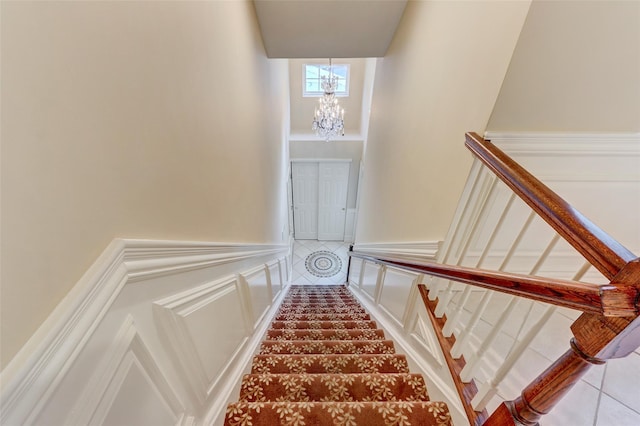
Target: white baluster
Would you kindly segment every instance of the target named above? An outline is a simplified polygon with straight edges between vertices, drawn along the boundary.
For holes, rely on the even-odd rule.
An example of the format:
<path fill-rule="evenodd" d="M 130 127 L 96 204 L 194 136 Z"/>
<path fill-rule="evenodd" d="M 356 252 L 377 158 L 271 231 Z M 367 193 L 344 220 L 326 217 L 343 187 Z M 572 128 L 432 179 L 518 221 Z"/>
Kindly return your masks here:
<path fill-rule="evenodd" d="M 504 326 L 506 321 L 517 303 L 517 298 L 513 297 L 508 306 L 494 326 L 486 340 L 482 342 L 481 349 L 474 356 L 472 365 L 467 364 L 461 372 L 461 377 L 463 381 L 469 381 L 473 376 L 473 372 L 477 366 L 478 360 L 484 356 L 489 346 L 493 343 Z M 551 240 L 531 270 L 529 275 L 536 275 L 544 262 L 548 257 L 550 253 L 555 246 L 559 239 L 559 235 L 555 233 Z M 526 321 L 525 317 L 522 321 Z"/>
<path fill-rule="evenodd" d="M 460 373 L 461 380 L 466 383 L 471 381 L 480 361 L 487 351 L 493 344 L 501 331 L 506 321 L 516 306 L 519 300 L 517 297 L 512 297 L 506 308 L 502 313 L 489 334 L 483 341 L 478 350 L 470 359 Z"/>
<path fill-rule="evenodd" d="M 474 409 L 479 411 L 483 410 L 497 392 L 498 388 L 521 356 L 551 317 L 557 310 L 557 306 L 549 305 L 546 308 L 542 316 L 529 330 L 522 339 L 518 340 L 517 337 L 507 357 L 496 372 L 494 377 L 482 385 L 478 392 L 471 402 Z M 589 262 L 585 262 L 582 266 L 576 273 L 573 278 L 574 281 L 579 281 L 591 266 Z"/>
<path fill-rule="evenodd" d="M 486 244 L 475 266 L 476 268 L 480 268 L 493 245 L 497 234 L 500 230 L 509 211 L 515 199 L 515 193 L 512 193 L 507 202 L 495 226 L 492 231 Z M 456 305 L 456 309 L 447 321 L 443 329 L 443 333 L 445 337 L 450 337 L 452 334 L 455 326 L 458 322 L 473 289 L 473 286 L 467 285 L 461 296 L 461 300 Z"/>
<path fill-rule="evenodd" d="M 486 181 L 490 182 L 488 190 L 483 191 L 483 197 L 480 203 L 480 207 L 474 212 L 472 220 L 468 223 L 468 230 L 464 238 L 464 244 L 461 250 L 458 258 L 457 265 L 461 265 L 471 244 L 472 236 L 476 229 L 477 224 L 485 212 L 489 204 L 487 202 L 491 195 L 494 193 L 498 180 L 495 176 L 489 176 Z M 454 295 L 453 289 L 454 283 L 450 281 L 443 296 L 440 299 L 434 313 L 436 317 L 440 318 L 445 314 L 446 310 Z"/>
<path fill-rule="evenodd" d="M 471 337 L 477 326 L 484 312 L 488 306 L 493 296 L 494 291 L 487 291 L 481 300 L 479 305 L 466 327 L 458 337 L 452 348 L 451 353 L 454 358 L 458 358 L 468 350 Z M 523 238 L 536 215 L 535 212 L 532 211 L 518 233 L 506 255 L 498 269 L 500 271 L 504 270 L 515 253 Z"/>
<path fill-rule="evenodd" d="M 512 350 L 507 358 L 496 372 L 494 377 L 482 385 L 478 392 L 472 400 L 472 404 L 475 410 L 483 410 L 488 402 L 493 398 L 497 392 L 497 386 L 501 383 L 533 339 L 545 325 L 557 308 L 554 306 L 548 306 L 544 312 L 543 315 L 525 335 L 522 341 L 518 342 Z"/>
<path fill-rule="evenodd" d="M 446 237 L 445 244 L 442 248 L 443 255 L 439 257 L 438 262 L 443 263 L 451 262 L 452 253 L 459 233 L 464 229 L 464 235 L 460 238 L 463 240 L 468 239 L 472 228 L 474 228 L 469 226 L 469 220 L 467 220 L 467 226 L 462 226 L 467 216 L 473 216 L 474 213 L 471 207 L 478 206 L 473 196 L 478 193 L 477 187 L 481 183 L 485 184 L 487 180 L 494 177 L 483 165 L 479 160 L 475 159 L 467 181 L 467 184 L 461 198 L 466 201 L 460 210 L 456 212 L 452 227 L 452 233 Z M 435 278 L 429 288 L 428 299 L 434 301 L 444 289 L 448 289 L 451 282 L 443 278 Z M 458 264 L 460 257 L 454 263 Z M 468 182 L 473 182 L 469 186 Z M 483 172 L 485 176 L 482 178 Z"/>

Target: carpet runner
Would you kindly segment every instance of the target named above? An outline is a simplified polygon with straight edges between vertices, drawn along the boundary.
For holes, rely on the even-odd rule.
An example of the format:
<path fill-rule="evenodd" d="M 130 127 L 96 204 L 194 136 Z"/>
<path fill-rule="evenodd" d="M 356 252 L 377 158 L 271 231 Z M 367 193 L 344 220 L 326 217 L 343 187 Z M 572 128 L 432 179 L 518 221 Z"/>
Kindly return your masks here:
<path fill-rule="evenodd" d="M 385 339 L 385 335 L 359 303 L 344 286 L 291 286 L 261 346 L 259 354 L 254 357 L 251 373 L 244 376 L 241 385 L 239 401 L 228 406 L 224 423 L 229 426 L 269 426 L 280 425 L 303 426 L 320 425 L 365 426 L 452 425 L 448 409 L 444 402 L 430 401 L 423 376 L 409 372 L 406 356 L 395 353 L 394 342 Z"/>

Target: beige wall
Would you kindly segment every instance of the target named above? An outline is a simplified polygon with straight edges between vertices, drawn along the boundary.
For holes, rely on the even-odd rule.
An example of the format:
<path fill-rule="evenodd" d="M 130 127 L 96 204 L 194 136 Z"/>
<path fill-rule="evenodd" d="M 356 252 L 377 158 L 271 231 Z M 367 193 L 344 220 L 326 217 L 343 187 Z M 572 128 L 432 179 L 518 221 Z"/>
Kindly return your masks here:
<path fill-rule="evenodd" d="M 285 141 L 288 124 L 282 121 L 288 99 L 287 62 L 266 60 L 251 2 L 2 2 L 2 170 L 2 288 L 2 366 L 8 362 L 114 237 L 242 242 L 280 242 L 286 225 L 285 165 L 289 156 Z"/>
<path fill-rule="evenodd" d="M 398 30 L 386 56 L 378 61 L 376 72 L 370 125 L 364 164 L 364 176 L 357 224 L 356 243 L 442 240 L 446 234 L 471 163 L 471 156 L 463 146 L 465 131 L 483 132 L 496 98 L 529 6 L 529 2 L 470 1 L 466 2 L 421 1 L 408 3 Z"/>
<path fill-rule="evenodd" d="M 524 26 L 488 127 L 491 131 L 568 131 L 591 132 L 640 132 L 640 1 L 609 1 L 534 1 Z"/>
<path fill-rule="evenodd" d="M 291 107 L 291 134 L 312 134 L 311 126 L 316 106 L 318 102 L 318 97 L 302 97 L 302 89 L 303 65 L 307 63 L 321 63 L 328 64 L 328 58 L 323 59 L 290 59 L 289 64 Z M 345 134 L 361 134 L 361 113 L 363 93 L 363 85 L 365 73 L 366 59 L 333 59 L 334 64 L 350 64 L 350 84 L 349 97 L 338 97 L 340 105 L 345 109 Z"/>

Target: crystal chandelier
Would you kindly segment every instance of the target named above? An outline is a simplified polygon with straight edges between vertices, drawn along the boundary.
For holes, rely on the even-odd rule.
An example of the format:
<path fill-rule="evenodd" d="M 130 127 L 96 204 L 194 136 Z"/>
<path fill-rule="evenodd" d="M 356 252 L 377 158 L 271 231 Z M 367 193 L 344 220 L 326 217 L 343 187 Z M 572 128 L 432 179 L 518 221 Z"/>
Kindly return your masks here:
<path fill-rule="evenodd" d="M 327 142 L 334 136 L 340 134 L 344 137 L 344 109 L 339 106 L 335 93 L 338 83 L 338 76 L 333 75 L 331 61 L 329 58 L 329 77 L 325 76 L 321 76 L 321 87 L 324 92 L 323 96 L 319 98 L 319 103 L 316 107 L 312 125 L 312 129 L 317 135 L 323 137 Z"/>

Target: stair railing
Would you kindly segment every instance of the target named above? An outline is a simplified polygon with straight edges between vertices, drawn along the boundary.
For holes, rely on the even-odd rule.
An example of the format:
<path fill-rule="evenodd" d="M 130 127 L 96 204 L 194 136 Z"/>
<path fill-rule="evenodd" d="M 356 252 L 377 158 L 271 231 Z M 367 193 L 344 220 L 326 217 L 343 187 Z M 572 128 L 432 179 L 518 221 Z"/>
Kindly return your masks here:
<path fill-rule="evenodd" d="M 491 379 L 484 384 L 469 403 L 477 410 L 481 411 L 509 370 L 522 354 L 528 343 L 540 330 L 558 308 L 567 308 L 583 312 L 570 327 L 573 334 L 566 352 L 522 390 L 519 398 L 501 403 L 487 419 L 469 416 L 472 424 L 497 425 L 535 425 L 542 416 L 548 413 L 593 365 L 603 364 L 609 359 L 625 357 L 640 346 L 640 259 L 593 223 L 489 141 L 471 132 L 466 136 L 466 145 L 478 159 L 536 213 L 528 217 L 497 270 L 482 269 L 486 254 L 493 242 L 496 230 L 487 237 L 487 245 L 476 261 L 474 267 L 462 266 L 462 261 L 471 241 L 471 231 L 483 215 L 487 200 L 494 188 L 493 176 L 485 174 L 475 164 L 471 173 L 476 185 L 484 185 L 489 191 L 479 191 L 472 208 L 468 205 L 463 206 L 460 215 L 467 215 L 467 227 L 456 230 L 448 239 L 460 242 L 456 248 L 448 241 L 443 249 L 443 263 L 424 263 L 389 257 L 384 257 L 362 251 L 351 251 L 350 255 L 367 261 L 437 277 L 429 286 L 419 285 L 426 307 L 433 310 L 434 318 L 443 316 L 446 310 L 450 321 L 441 330 L 445 338 L 453 333 L 456 321 L 475 287 L 513 295 L 496 323 L 504 325 L 521 298 L 551 304 L 521 340 L 515 341 L 505 361 Z M 504 271 L 535 216 L 543 219 L 556 233 L 540 255 L 529 273 L 519 274 Z M 544 278 L 536 275 L 560 238 L 575 248 L 588 261 L 569 279 Z M 460 330 L 456 342 L 451 349 L 450 358 L 457 358 L 464 352 L 468 337 L 493 296 L 494 292 L 485 292 L 471 319 Z M 494 329 L 459 374 L 463 382 L 468 382 L 474 375 L 477 360 L 491 344 L 499 331 Z M 609 282 L 598 285 L 578 281 L 592 267 L 597 269 Z M 510 196 L 504 211 L 510 210 L 513 200 Z M 499 215 L 497 230 L 502 224 L 505 215 Z M 469 284 L 462 289 L 456 283 Z M 460 394 L 463 401 L 470 396 Z"/>

